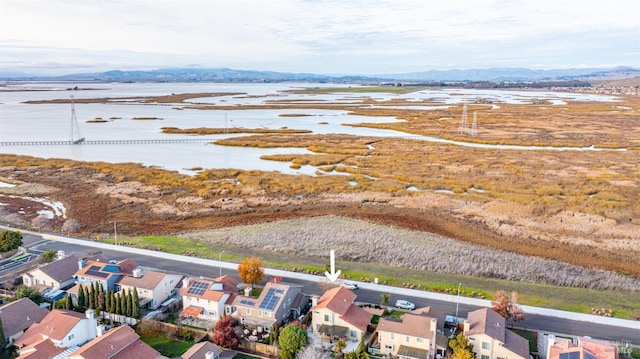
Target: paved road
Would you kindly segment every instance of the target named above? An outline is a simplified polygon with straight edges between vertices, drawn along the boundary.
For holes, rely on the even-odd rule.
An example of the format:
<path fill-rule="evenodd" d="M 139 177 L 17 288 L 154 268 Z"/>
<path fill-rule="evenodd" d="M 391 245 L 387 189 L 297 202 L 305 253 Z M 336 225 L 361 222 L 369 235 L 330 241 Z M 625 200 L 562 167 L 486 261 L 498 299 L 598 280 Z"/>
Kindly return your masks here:
<path fill-rule="evenodd" d="M 131 258 L 141 266 L 160 269 L 194 276 L 217 277 L 220 273 L 230 275 L 237 278 L 236 264 L 228 263 L 213 266 L 159 258 L 145 255 L 122 252 L 117 250 L 97 249 L 91 247 L 91 242 L 88 241 L 86 246 L 55 241 L 43 241 L 40 236 L 24 233 L 24 244 L 32 250 L 41 252 L 49 249 L 63 250 L 69 255 L 84 256 L 91 253 L 100 252 L 110 259 L 119 259 Z M 580 321 L 563 319 L 540 315 L 527 314 L 524 322 L 517 323 L 517 327 L 535 328 L 551 332 L 585 336 L 610 340 L 616 340 L 627 339 L 636 345 L 640 344 L 640 330 Z M 444 301 L 428 299 L 412 296 L 401 296 L 393 294 L 389 303 L 395 303 L 395 299 L 406 299 L 415 303 L 417 307 L 430 305 L 447 314 L 454 315 L 456 311 L 456 300 L 450 301 Z M 284 281 L 303 285 L 305 293 L 321 295 L 324 290 L 319 286 L 317 281 L 309 281 L 296 278 L 286 278 Z M 380 303 L 382 291 L 361 288 L 357 290 L 358 296 L 357 300 L 363 302 Z M 480 307 L 460 303 L 458 307 L 459 317 L 466 317 L 467 313 Z"/>

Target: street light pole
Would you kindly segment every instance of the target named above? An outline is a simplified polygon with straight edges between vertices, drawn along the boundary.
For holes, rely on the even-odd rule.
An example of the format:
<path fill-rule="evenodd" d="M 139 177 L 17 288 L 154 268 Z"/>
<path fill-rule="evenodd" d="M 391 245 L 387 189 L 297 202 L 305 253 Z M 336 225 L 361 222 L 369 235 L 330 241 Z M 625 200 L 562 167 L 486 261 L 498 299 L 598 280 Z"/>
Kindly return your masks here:
<path fill-rule="evenodd" d="M 115 243 L 116 247 L 118 245 L 117 234 L 117 226 L 115 221 L 113 221 L 114 229 L 114 235 Z"/>
<path fill-rule="evenodd" d="M 225 253 L 225 251 L 224 250 L 220 252 L 219 257 L 219 264 L 220 276 L 222 276 L 222 263 L 221 258 L 223 253 Z"/>
<path fill-rule="evenodd" d="M 458 288 L 457 300 L 456 305 L 456 322 L 458 322 L 458 315 L 459 303 L 460 293 L 460 289 L 461 283 L 459 283 Z"/>

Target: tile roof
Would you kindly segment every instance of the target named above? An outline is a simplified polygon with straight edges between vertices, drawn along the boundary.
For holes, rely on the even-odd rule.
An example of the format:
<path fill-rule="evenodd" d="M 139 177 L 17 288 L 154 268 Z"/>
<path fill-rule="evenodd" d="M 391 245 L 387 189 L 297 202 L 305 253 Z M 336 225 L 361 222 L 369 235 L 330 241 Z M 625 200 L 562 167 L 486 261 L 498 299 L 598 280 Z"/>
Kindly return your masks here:
<path fill-rule="evenodd" d="M 529 358 L 529 350 L 528 341 L 524 338 L 506 329 L 506 320 L 494 311 L 488 308 L 482 308 L 469 313 L 468 316 L 469 324 L 469 330 L 463 333 L 467 336 L 477 334 L 484 334 L 504 344 L 504 347 L 524 358 Z"/>
<path fill-rule="evenodd" d="M 138 268 L 138 264 L 134 261 L 130 259 L 127 258 L 127 259 L 117 262 L 121 272 L 124 273 L 131 275 L 132 274 L 134 269 Z"/>
<path fill-rule="evenodd" d="M 442 331 L 444 330 L 445 317 L 446 317 L 444 313 L 430 306 L 426 306 L 428 307 L 418 308 L 411 312 L 413 314 L 417 314 L 427 316 L 432 318 L 436 318 L 438 320 L 437 323 L 438 328 Z"/>
<path fill-rule="evenodd" d="M 118 284 L 126 286 L 135 287 L 139 289 L 145 289 L 154 290 L 157 286 L 167 274 L 153 271 L 148 271 L 140 277 L 126 276 L 120 279 Z"/>
<path fill-rule="evenodd" d="M 49 313 L 39 323 L 31 325 L 27 331 L 15 342 L 16 346 L 20 347 L 32 344 L 40 341 L 44 336 L 59 341 L 63 340 L 68 333 L 74 328 L 80 320 L 86 318 L 85 314 L 68 310 L 54 309 Z"/>
<path fill-rule="evenodd" d="M 248 298 L 245 296 L 238 296 L 235 301 L 234 305 L 238 306 L 256 308 L 261 309 L 265 309 L 270 311 L 277 312 L 287 296 L 289 292 L 293 289 L 301 290 L 302 286 L 301 285 L 279 282 L 267 282 L 260 294 L 257 298 L 253 297 L 247 299 L 253 304 L 242 303 Z M 270 302 L 268 306 L 260 306 L 269 302 Z M 282 291 L 280 292 L 273 292 L 275 291 Z"/>
<path fill-rule="evenodd" d="M 239 282 L 235 279 L 232 277 L 228 275 L 224 275 L 214 279 L 215 282 L 222 283 L 223 285 L 223 289 L 224 291 L 233 292 L 237 292 L 238 290 L 238 286 Z"/>
<path fill-rule="evenodd" d="M 49 312 L 47 309 L 41 308 L 34 302 L 26 297 L 21 299 L 8 303 L 0 307 L 0 318 L 2 321 L 4 334 L 6 338 L 26 330 L 33 324 L 42 321 Z"/>
<path fill-rule="evenodd" d="M 431 327 L 431 320 L 436 318 L 427 317 L 426 316 L 407 313 L 398 318 L 380 318 L 377 328 L 377 331 L 382 331 L 415 337 L 425 338 L 431 340 L 434 334 L 430 329 Z"/>
<path fill-rule="evenodd" d="M 40 267 L 38 269 L 51 278 L 58 282 L 62 282 L 71 279 L 78 269 L 78 259 L 75 255 L 71 255 L 66 257 L 47 264 Z"/>
<path fill-rule="evenodd" d="M 190 306 L 188 307 L 183 309 L 180 313 L 180 315 L 196 317 L 203 313 L 203 309 L 204 310 L 202 307 Z"/>
<path fill-rule="evenodd" d="M 226 293 L 224 291 L 216 290 L 212 290 L 211 288 L 216 282 L 210 279 L 190 278 L 189 281 L 189 285 L 181 289 L 180 294 L 183 296 L 198 298 L 219 302 Z M 203 283 L 206 287 L 200 292 L 202 293 L 192 291 L 192 287 L 198 283 Z"/>
<path fill-rule="evenodd" d="M 333 312 L 341 315 L 345 314 L 355 300 L 356 296 L 352 291 L 343 287 L 336 287 L 325 292 L 319 299 L 316 306 L 313 307 L 312 310 L 327 308 Z"/>
<path fill-rule="evenodd" d="M 191 347 L 186 352 L 182 354 L 181 359 L 205 359 L 205 354 L 208 352 L 213 352 L 215 357 L 222 353 L 224 350 L 215 344 L 208 341 L 204 341 L 196 344 Z"/>
<path fill-rule="evenodd" d="M 45 339 L 26 347 L 20 349 L 21 355 L 16 359 L 48 359 L 53 358 L 60 353 L 64 352 L 65 348 L 60 348 L 56 347 L 52 341 L 48 339 Z"/>
<path fill-rule="evenodd" d="M 325 292 L 319 299 L 317 304 L 310 309 L 315 310 L 325 308 L 339 315 L 343 320 L 357 328 L 364 331 L 374 315 L 353 304 L 355 300 L 356 296 L 352 291 L 343 287 L 336 287 Z"/>
<path fill-rule="evenodd" d="M 103 335 L 92 340 L 81 347 L 70 355 L 69 358 L 98 359 L 133 358 L 139 359 L 156 358 L 160 358 L 160 353 L 143 342 L 139 340 L 139 336 L 129 327 L 125 325 L 111 329 Z"/>

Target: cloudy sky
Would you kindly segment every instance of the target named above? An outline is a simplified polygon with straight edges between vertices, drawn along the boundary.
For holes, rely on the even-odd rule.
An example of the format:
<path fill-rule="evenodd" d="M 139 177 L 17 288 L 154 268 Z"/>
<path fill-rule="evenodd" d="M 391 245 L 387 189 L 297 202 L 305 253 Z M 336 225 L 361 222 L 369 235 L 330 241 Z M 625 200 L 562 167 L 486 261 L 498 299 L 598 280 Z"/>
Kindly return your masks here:
<path fill-rule="evenodd" d="M 227 67 L 237 69 L 367 75 L 437 70 L 500 67 L 523 67 L 541 69 L 626 66 L 640 66 L 640 1 L 632 0 L 329 0 L 206 0 L 194 1 L 170 0 L 0 0 L 0 72 L 22 72 L 34 74 L 60 74 L 102 71 L 115 69 L 134 70 L 195 66 L 206 68 Z"/>

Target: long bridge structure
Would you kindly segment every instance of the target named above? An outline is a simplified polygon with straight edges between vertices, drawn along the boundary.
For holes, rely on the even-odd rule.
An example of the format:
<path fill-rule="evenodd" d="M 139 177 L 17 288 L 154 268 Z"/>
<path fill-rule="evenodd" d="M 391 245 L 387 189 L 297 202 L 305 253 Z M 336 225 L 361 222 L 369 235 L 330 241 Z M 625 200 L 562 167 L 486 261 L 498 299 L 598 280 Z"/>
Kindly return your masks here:
<path fill-rule="evenodd" d="M 215 141 L 212 139 L 201 139 L 190 138 L 188 139 L 131 139 L 111 140 L 107 139 L 101 140 L 87 140 L 83 139 L 82 141 L 74 140 L 65 140 L 67 141 L 55 140 L 29 141 L 16 141 L 0 142 L 0 146 L 45 146 L 68 145 L 115 145 L 138 144 L 151 144 L 174 143 L 209 143 Z"/>

